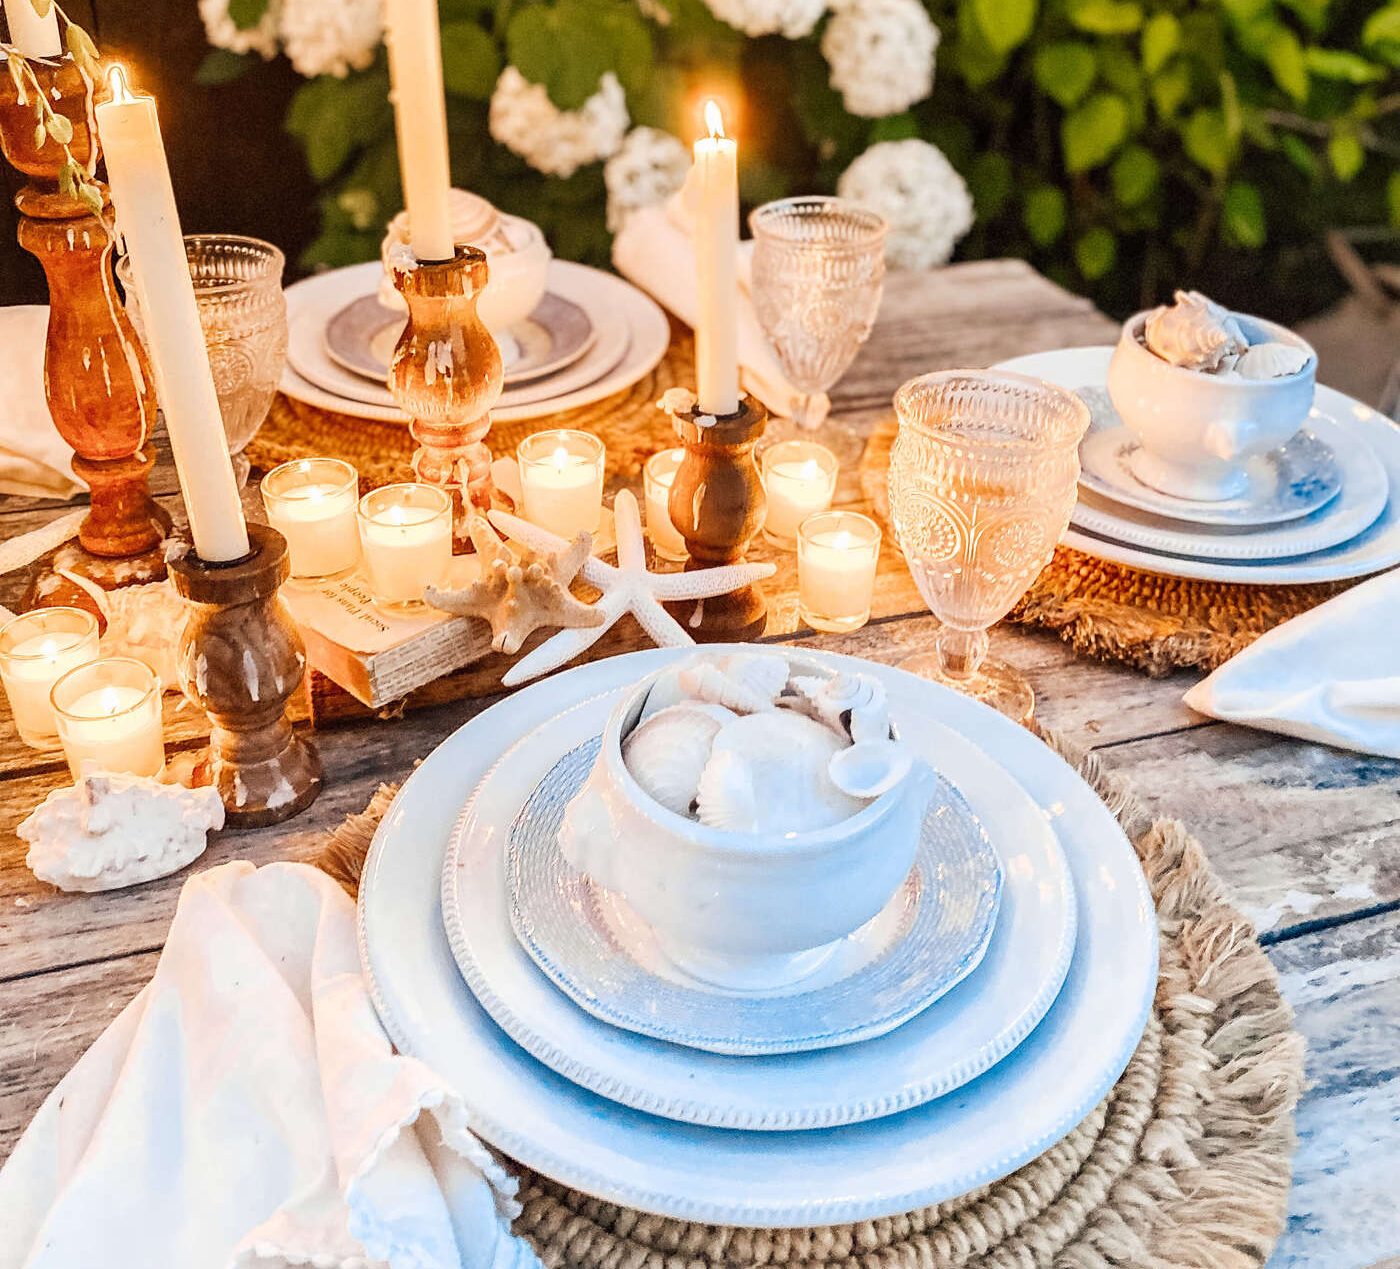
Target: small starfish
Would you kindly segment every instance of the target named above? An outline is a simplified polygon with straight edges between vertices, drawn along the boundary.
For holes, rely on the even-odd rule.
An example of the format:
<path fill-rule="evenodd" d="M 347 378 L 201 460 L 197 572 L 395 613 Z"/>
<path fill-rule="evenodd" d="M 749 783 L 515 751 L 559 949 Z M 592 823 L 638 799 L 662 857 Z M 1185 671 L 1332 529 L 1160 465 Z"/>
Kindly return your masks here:
<path fill-rule="evenodd" d="M 618 563 L 614 566 L 592 556 L 584 562 L 579 576 L 603 592 L 596 606 L 604 615 L 602 623 L 594 628 L 561 630 L 510 668 L 502 678 L 503 686 L 515 686 L 564 665 L 599 640 L 628 611 L 659 647 L 693 645 L 695 641 L 664 609 L 661 603 L 696 600 L 727 594 L 774 574 L 774 564 L 734 564 L 693 571 L 662 574 L 647 571 L 640 513 L 635 496 L 626 489 L 616 495 L 614 510 Z M 537 552 L 555 552 L 568 546 L 565 540 L 518 517 L 496 510 L 488 513 L 492 524 L 509 538 Z"/>

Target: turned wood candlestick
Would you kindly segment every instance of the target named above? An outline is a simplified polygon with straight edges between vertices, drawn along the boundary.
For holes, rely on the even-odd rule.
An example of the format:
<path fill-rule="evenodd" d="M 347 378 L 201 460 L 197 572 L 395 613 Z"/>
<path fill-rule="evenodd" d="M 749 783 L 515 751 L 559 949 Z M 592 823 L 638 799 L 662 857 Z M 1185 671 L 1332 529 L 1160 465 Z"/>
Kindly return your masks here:
<path fill-rule="evenodd" d="M 761 526 L 767 504 L 752 450 L 767 424 L 767 409 L 751 396 L 744 396 L 735 415 L 706 416 L 696 408 L 674 415 L 675 428 L 685 451 L 671 488 L 667 505 L 673 525 L 686 541 L 689 554 L 687 570 L 742 562 L 749 543 Z M 699 641 L 739 641 L 759 637 L 766 623 L 766 602 L 756 585 L 706 601 L 700 627 L 686 626 Z"/>
<path fill-rule="evenodd" d="M 471 550 L 468 524 L 471 508 L 488 509 L 491 501 L 491 453 L 485 441 L 491 426 L 490 412 L 503 390 L 503 365 L 499 349 L 477 313 L 477 302 L 489 279 L 486 255 L 475 247 L 458 246 L 453 260 L 437 262 L 390 258 L 392 278 L 409 307 L 409 320 L 392 356 L 388 385 L 400 409 L 411 418 L 410 433 L 419 445 L 411 462 L 417 480 L 446 488 L 454 498 L 454 549 L 460 554 Z"/>
<path fill-rule="evenodd" d="M 285 705 L 302 682 L 305 666 L 302 640 L 279 599 L 279 587 L 289 574 L 287 544 L 281 534 L 266 525 L 248 524 L 251 554 L 230 564 L 208 564 L 192 553 L 171 560 L 169 568 L 176 589 L 191 608 L 178 647 L 181 684 L 186 694 L 205 708 L 211 723 L 211 746 L 196 768 L 196 780 L 218 788 L 231 826 L 254 827 L 281 822 L 312 804 L 322 787 L 322 768 L 313 743 L 293 731 Z"/>
<path fill-rule="evenodd" d="M 46 274 L 51 299 L 43 377 L 49 410 L 59 433 L 75 451 L 74 472 L 91 490 L 91 508 L 78 533 L 82 551 L 68 550 L 62 563 L 107 587 L 151 581 L 165 574 L 162 540 L 169 521 L 158 512 L 148 493 L 148 477 L 155 459 L 150 440 L 157 414 L 153 382 L 147 356 L 118 295 L 112 264 L 114 243 L 105 223 L 78 198 L 59 189 L 59 177 L 66 155 L 51 137 L 37 144 L 35 101 L 23 100 L 12 76 L 0 74 L 0 146 L 9 162 L 30 179 L 13 200 L 19 212 L 18 244 L 38 258 Z M 43 94 L 74 129 L 69 151 L 90 173 L 97 165 L 97 140 L 92 131 L 92 83 L 71 57 L 29 63 Z"/>

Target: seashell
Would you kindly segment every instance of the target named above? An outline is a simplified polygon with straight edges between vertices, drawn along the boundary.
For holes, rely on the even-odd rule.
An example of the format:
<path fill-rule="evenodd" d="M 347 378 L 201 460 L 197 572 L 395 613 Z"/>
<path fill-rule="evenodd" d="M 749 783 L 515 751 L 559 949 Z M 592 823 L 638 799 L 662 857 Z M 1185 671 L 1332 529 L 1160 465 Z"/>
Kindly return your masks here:
<path fill-rule="evenodd" d="M 837 788 L 853 797 L 865 800 L 878 798 L 896 787 L 906 778 L 913 766 L 913 757 L 907 745 L 887 738 L 860 741 L 840 750 L 831 758 L 828 768 L 829 776 Z"/>
<path fill-rule="evenodd" d="M 843 738 L 822 723 L 788 709 L 740 716 L 725 725 L 714 738 L 710 760 L 701 775 L 695 804 L 700 822 L 715 829 L 780 837 L 820 829 L 842 822 L 862 809 L 864 803 L 837 788 L 827 771 L 833 756 L 846 746 Z"/>
<path fill-rule="evenodd" d="M 885 686 L 871 675 L 838 673 L 829 678 L 814 676 L 794 676 L 791 684 L 799 696 L 798 708 L 855 742 L 890 740 L 890 723 Z"/>
<path fill-rule="evenodd" d="M 1234 365 L 1235 372 L 1244 379 L 1262 380 L 1293 375 L 1303 369 L 1310 359 L 1309 353 L 1303 348 L 1279 341 L 1272 341 L 1251 346 L 1240 355 Z"/>
<path fill-rule="evenodd" d="M 774 710 L 779 696 L 787 684 L 789 669 L 785 658 L 777 654 L 736 653 L 721 657 L 700 659 L 680 669 L 678 677 L 679 686 L 688 698 L 722 705 L 739 713 L 756 713 Z"/>
<path fill-rule="evenodd" d="M 1159 307 L 1150 313 L 1144 322 L 1143 339 L 1148 350 L 1169 363 L 1183 368 L 1210 373 L 1220 372 L 1225 359 L 1243 353 L 1248 346 L 1236 319 L 1222 307 L 1196 291 L 1177 291 L 1173 305 Z"/>
<path fill-rule="evenodd" d="M 25 861 L 35 876 L 67 891 L 105 891 L 152 880 L 182 869 L 205 851 L 208 831 L 223 827 L 224 808 L 218 791 L 211 787 L 188 788 L 134 775 L 107 773 L 86 774 L 73 786 L 53 790 L 16 829 L 19 837 L 30 845 Z"/>
<path fill-rule="evenodd" d="M 622 743 L 622 756 L 629 772 L 640 787 L 660 805 L 680 815 L 691 815 L 702 773 L 710 759 L 713 741 L 722 727 L 738 716 L 721 706 L 688 702 L 665 708 L 639 724 Z"/>

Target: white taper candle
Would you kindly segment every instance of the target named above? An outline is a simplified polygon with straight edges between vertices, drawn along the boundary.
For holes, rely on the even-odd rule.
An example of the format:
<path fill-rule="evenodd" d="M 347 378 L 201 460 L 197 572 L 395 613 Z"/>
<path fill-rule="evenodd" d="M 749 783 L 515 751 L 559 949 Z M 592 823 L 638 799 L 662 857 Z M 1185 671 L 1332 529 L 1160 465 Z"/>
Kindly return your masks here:
<path fill-rule="evenodd" d="M 739 204 L 737 174 L 737 143 L 724 134 L 723 120 L 717 103 L 708 101 L 704 111 L 709 134 L 694 144 L 696 197 L 694 234 L 698 293 L 697 323 L 695 330 L 698 405 L 702 413 L 730 416 L 738 410 L 737 297 L 737 252 L 739 228 Z"/>

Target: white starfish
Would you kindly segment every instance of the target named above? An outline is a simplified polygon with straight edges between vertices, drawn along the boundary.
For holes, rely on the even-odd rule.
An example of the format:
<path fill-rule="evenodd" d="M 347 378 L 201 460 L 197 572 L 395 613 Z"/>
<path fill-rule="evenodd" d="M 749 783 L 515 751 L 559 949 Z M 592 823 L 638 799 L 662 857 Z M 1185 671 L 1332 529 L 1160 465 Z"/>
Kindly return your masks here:
<path fill-rule="evenodd" d="M 625 489 L 616 495 L 614 513 L 618 562 L 616 566 L 590 556 L 578 575 L 603 592 L 596 605 L 605 615 L 601 626 L 560 630 L 509 669 L 502 678 L 503 686 L 515 686 L 564 665 L 592 645 L 628 611 L 658 646 L 686 646 L 696 642 L 664 609 L 661 602 L 699 600 L 726 594 L 774 574 L 774 564 L 735 564 L 685 572 L 661 574 L 647 571 L 642 525 L 636 497 Z M 565 539 L 508 513 L 492 510 L 488 516 L 494 526 L 512 540 L 538 552 L 556 552 L 569 546 Z"/>

